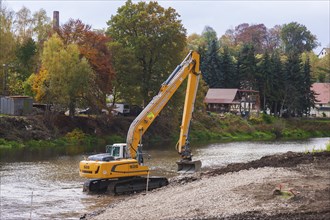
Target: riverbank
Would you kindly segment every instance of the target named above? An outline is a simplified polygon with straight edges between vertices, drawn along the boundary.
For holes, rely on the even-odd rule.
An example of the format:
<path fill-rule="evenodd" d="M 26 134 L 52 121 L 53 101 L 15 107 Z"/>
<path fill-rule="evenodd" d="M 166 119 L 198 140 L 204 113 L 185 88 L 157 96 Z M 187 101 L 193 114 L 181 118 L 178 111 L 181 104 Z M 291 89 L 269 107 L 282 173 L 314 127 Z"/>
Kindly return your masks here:
<path fill-rule="evenodd" d="M 96 117 L 78 116 L 73 118 L 63 115 L 37 115 L 33 116 L 21 117 L 0 116 L 0 148 L 13 148 L 30 147 L 34 148 L 43 147 L 51 147 L 72 145 L 91 146 L 103 146 L 110 143 L 123 142 L 126 140 L 126 134 L 131 123 L 135 117 L 113 117 L 104 115 Z M 330 137 L 330 119 L 317 119 L 297 118 L 287 119 L 277 118 L 266 115 L 244 119 L 238 116 L 229 114 L 222 115 L 197 112 L 192 120 L 191 131 L 191 139 L 199 141 L 210 140 L 227 142 L 231 141 L 266 140 L 272 140 L 279 139 L 290 140 L 305 139 L 313 137 Z M 179 125 L 172 127 L 167 124 L 167 120 L 164 116 L 160 116 L 145 134 L 143 138 L 145 143 L 156 141 L 172 141 L 178 139 L 179 131 Z"/>
<path fill-rule="evenodd" d="M 104 210 L 100 210 L 91 214 L 84 214 L 80 219 L 91 219 L 96 220 L 111 219 L 218 219 L 330 219 L 330 151 L 311 153 L 296 153 L 290 152 L 283 154 L 268 156 L 251 162 L 231 164 L 223 168 L 216 169 L 188 178 L 177 177 L 170 180 L 170 184 L 166 187 L 151 192 L 145 195 L 141 194 L 130 196 L 122 201 L 112 204 Z"/>

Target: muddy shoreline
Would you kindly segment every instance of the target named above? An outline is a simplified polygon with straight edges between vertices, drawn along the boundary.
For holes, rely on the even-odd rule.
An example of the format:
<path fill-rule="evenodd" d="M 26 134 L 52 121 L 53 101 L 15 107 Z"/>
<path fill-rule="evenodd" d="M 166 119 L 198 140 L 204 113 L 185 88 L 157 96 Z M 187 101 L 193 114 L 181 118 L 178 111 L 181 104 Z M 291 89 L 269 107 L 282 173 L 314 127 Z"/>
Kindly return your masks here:
<path fill-rule="evenodd" d="M 169 186 L 154 191 L 146 195 L 140 194 L 129 196 L 118 202 L 110 205 L 105 209 L 90 213 L 83 213 L 80 219 L 92 219 L 96 220 L 107 219 L 217 219 L 330 219 L 330 152 L 302 153 L 286 152 L 288 153 L 262 157 L 261 159 L 245 163 L 230 164 L 225 167 L 205 172 L 198 175 L 187 177 L 176 177 L 171 179 Z M 283 195 L 274 194 L 274 190 L 280 187 Z"/>

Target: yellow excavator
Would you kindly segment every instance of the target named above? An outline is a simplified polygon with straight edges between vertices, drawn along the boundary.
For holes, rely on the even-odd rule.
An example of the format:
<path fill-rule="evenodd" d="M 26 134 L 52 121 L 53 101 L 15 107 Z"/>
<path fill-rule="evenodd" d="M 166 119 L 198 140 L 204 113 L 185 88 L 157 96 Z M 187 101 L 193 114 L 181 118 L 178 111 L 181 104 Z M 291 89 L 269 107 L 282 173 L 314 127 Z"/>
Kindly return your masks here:
<path fill-rule="evenodd" d="M 199 171 L 201 167 L 201 160 L 193 161 L 192 156 L 191 149 L 189 145 L 189 129 L 196 97 L 200 74 L 200 57 L 198 53 L 191 50 L 182 63 L 175 68 L 166 81 L 162 84 L 159 92 L 135 119 L 131 124 L 127 134 L 127 138 L 126 143 L 119 143 L 106 146 L 106 153 L 89 156 L 86 160 L 81 161 L 79 165 L 79 173 L 81 177 L 90 179 L 84 183 L 83 191 L 92 192 L 102 192 L 107 191 L 116 194 L 128 193 L 147 189 L 150 190 L 164 186 L 168 184 L 167 178 L 163 177 L 149 177 L 149 167 L 143 165 L 142 141 L 142 137 L 152 123 L 186 78 L 188 78 L 180 135 L 176 148 L 181 158 L 178 162 L 178 172 L 183 173 L 191 173 Z"/>

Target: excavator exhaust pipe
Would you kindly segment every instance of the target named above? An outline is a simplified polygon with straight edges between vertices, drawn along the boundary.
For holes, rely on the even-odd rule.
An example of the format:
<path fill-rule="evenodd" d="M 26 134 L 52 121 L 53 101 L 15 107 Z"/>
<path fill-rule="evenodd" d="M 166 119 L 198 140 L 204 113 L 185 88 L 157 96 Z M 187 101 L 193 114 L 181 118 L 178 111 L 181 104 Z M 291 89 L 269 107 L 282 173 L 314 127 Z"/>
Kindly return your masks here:
<path fill-rule="evenodd" d="M 198 172 L 201 170 L 201 165 L 202 165 L 200 160 L 192 161 L 188 161 L 182 160 L 177 162 L 178 168 L 178 173 L 188 174 Z"/>

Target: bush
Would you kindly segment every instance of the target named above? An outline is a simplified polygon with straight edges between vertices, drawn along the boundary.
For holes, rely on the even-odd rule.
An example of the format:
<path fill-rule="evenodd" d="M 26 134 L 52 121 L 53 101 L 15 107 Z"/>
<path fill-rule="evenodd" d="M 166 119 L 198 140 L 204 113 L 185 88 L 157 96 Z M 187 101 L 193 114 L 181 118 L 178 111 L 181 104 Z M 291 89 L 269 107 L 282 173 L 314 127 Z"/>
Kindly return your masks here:
<path fill-rule="evenodd" d="M 262 114 L 262 119 L 265 123 L 269 124 L 274 123 L 272 122 L 276 119 L 272 116 L 267 114 Z"/>
<path fill-rule="evenodd" d="M 292 138 L 296 139 L 307 138 L 309 137 L 308 133 L 300 129 L 295 129 L 291 130 L 285 129 L 282 133 L 283 137 L 288 138 Z"/>
<path fill-rule="evenodd" d="M 2 138 L 0 138 L 0 148 L 19 148 L 24 146 L 23 144 L 15 141 L 8 141 Z"/>
<path fill-rule="evenodd" d="M 256 132 L 252 133 L 253 138 L 257 139 L 258 140 L 265 140 L 274 139 L 275 137 L 275 135 L 270 133 L 258 131 L 259 132 Z"/>
<path fill-rule="evenodd" d="M 75 144 L 81 143 L 85 138 L 86 137 L 85 133 L 81 130 L 76 128 L 76 129 L 72 130 L 74 131 L 69 132 L 65 135 L 65 139 L 70 143 Z"/>
<path fill-rule="evenodd" d="M 125 138 L 121 136 L 117 135 L 110 135 L 108 136 L 107 136 L 103 139 L 105 139 L 105 145 L 111 144 L 118 143 L 126 142 Z"/>
<path fill-rule="evenodd" d="M 251 123 L 256 125 L 257 124 L 261 124 L 263 121 L 263 119 L 259 117 L 254 116 L 250 116 L 248 121 Z"/>
<path fill-rule="evenodd" d="M 56 145 L 56 144 L 50 141 L 42 140 L 31 140 L 25 143 L 25 145 L 26 147 L 33 148 L 51 147 L 55 147 Z"/>
<path fill-rule="evenodd" d="M 272 128 L 272 133 L 274 133 L 277 139 L 278 138 L 282 137 L 283 132 L 286 126 L 285 122 L 281 120 L 277 120 L 279 121 L 275 121 Z"/>

